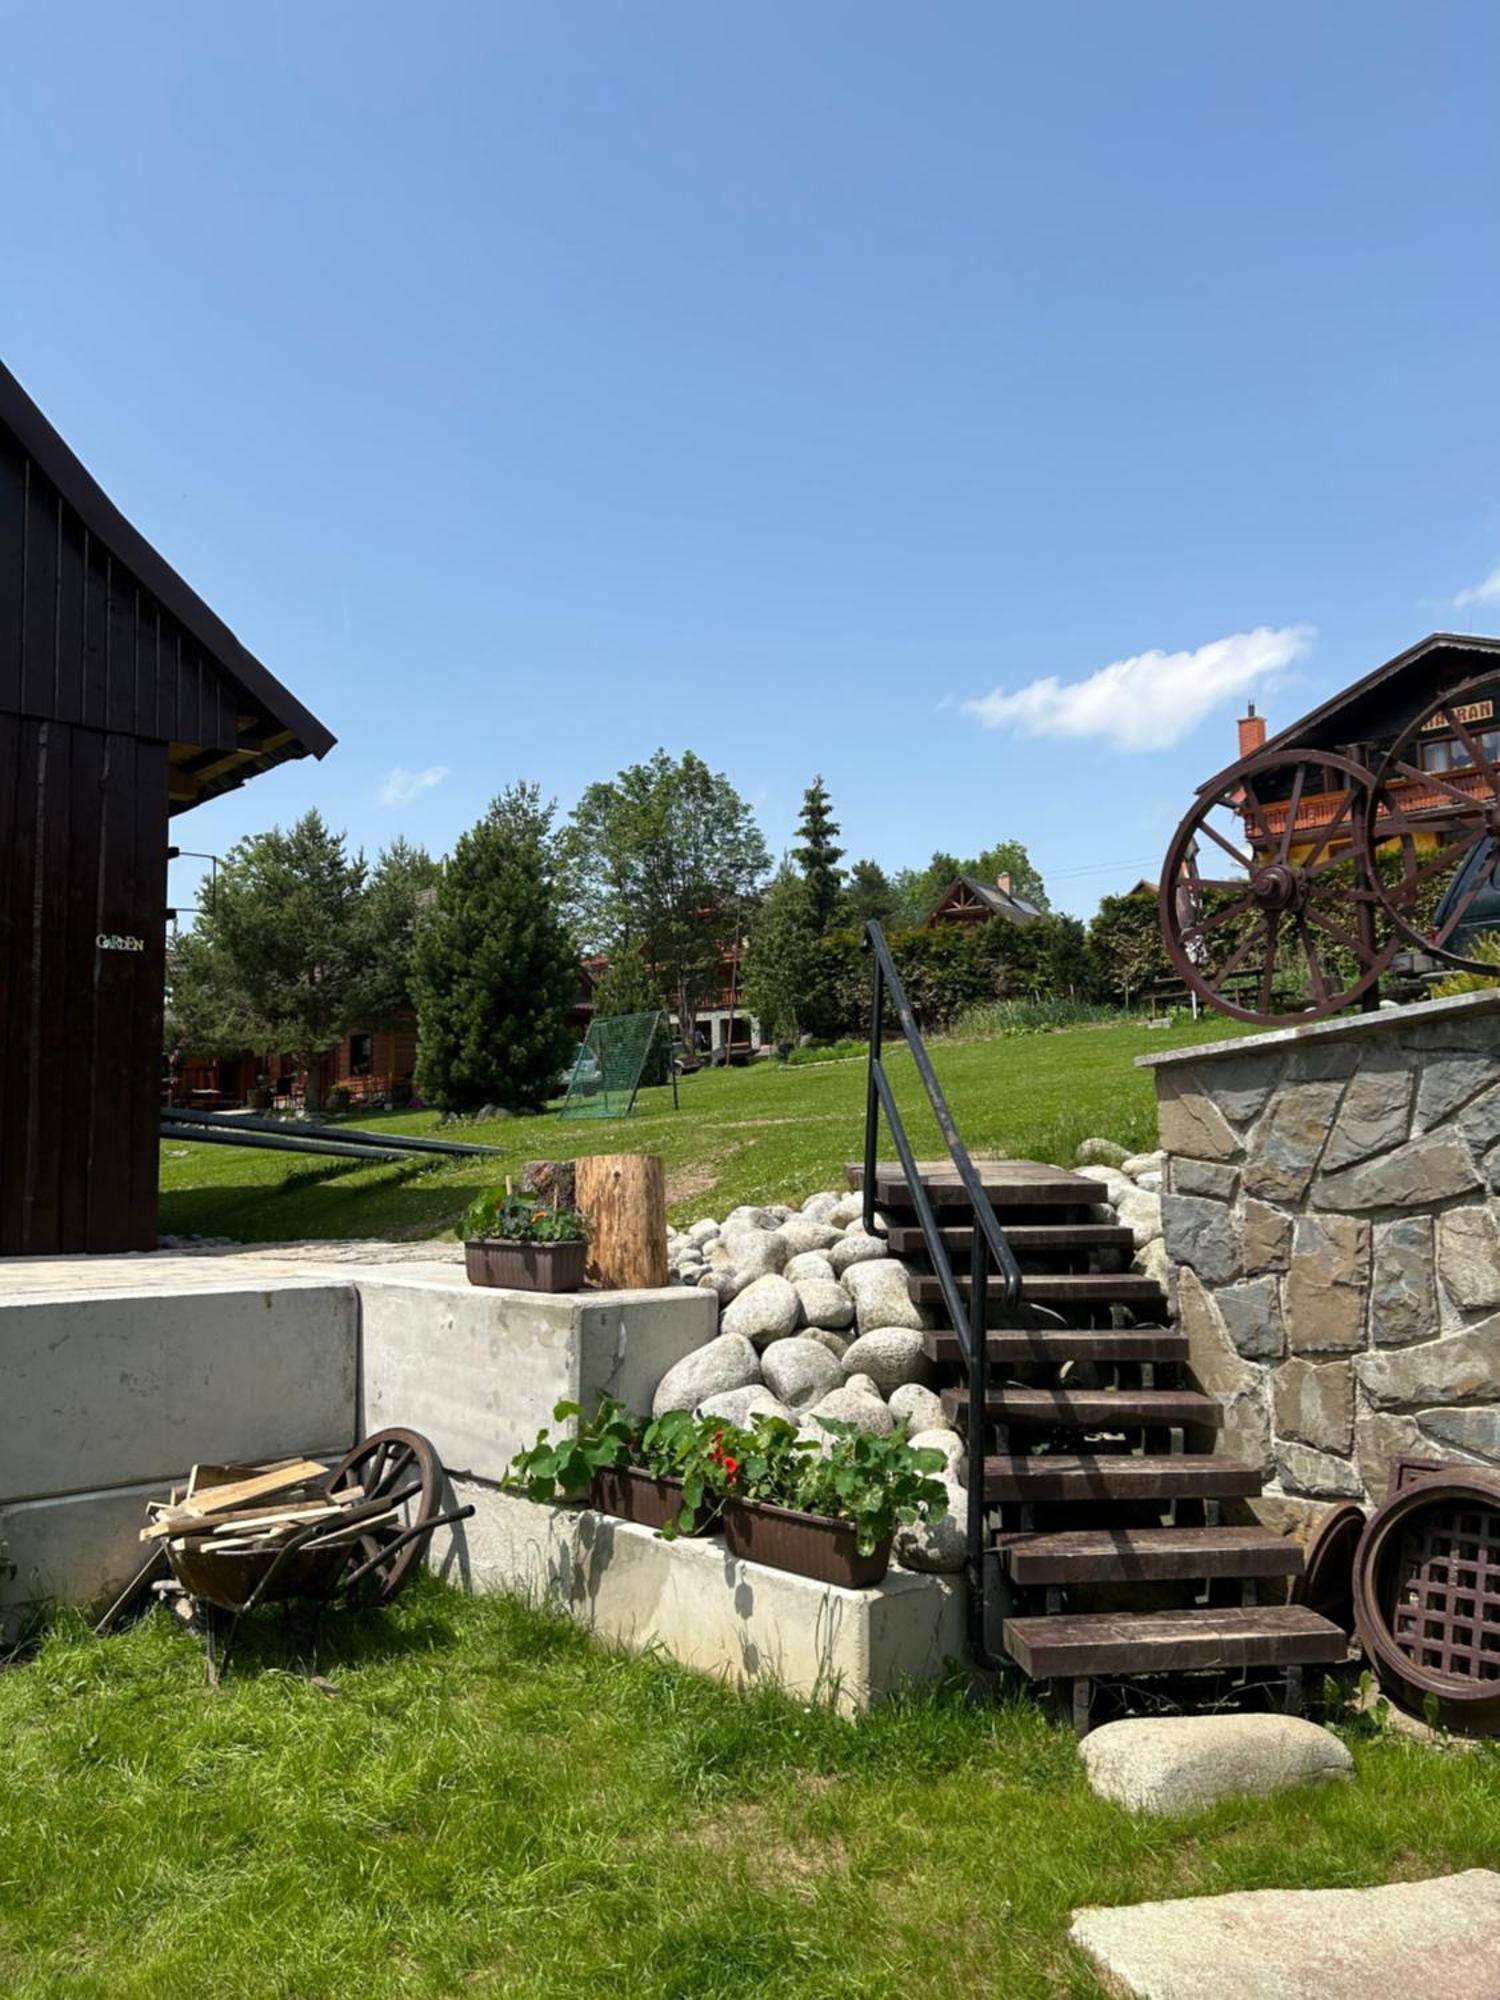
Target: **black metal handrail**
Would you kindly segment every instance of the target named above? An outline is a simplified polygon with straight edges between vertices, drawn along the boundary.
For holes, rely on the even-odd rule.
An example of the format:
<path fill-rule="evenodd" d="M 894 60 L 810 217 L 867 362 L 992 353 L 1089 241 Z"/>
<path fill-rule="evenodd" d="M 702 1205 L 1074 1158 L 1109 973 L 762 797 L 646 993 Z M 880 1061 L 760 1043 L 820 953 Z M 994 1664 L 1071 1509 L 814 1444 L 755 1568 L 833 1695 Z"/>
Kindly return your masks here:
<path fill-rule="evenodd" d="M 1021 1271 L 959 1134 L 879 923 L 871 920 L 865 930 L 874 965 L 863 1174 L 864 1226 L 874 1230 L 879 1122 L 883 1114 L 897 1152 L 928 1255 L 964 1359 L 968 1383 L 966 1560 L 971 1648 L 982 1665 L 1001 1664 L 987 1644 L 986 1581 L 988 1573 L 984 1471 L 988 1376 L 988 1311 L 992 1273 L 1008 1317 L 1020 1307 L 1023 1284 Z M 883 1063 L 883 1035 L 888 998 L 973 1215 L 970 1297 L 965 1301 L 913 1152 Z"/>

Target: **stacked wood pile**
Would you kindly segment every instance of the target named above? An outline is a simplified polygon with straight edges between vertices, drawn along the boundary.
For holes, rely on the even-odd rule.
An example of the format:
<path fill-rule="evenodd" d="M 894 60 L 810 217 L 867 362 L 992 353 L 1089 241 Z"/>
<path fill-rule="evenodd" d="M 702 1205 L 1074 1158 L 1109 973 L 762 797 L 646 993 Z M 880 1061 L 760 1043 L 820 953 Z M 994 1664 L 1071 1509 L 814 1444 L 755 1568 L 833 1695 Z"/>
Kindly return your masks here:
<path fill-rule="evenodd" d="M 139 1532 L 145 1543 L 165 1541 L 170 1552 L 228 1556 L 270 1554 L 300 1530 L 320 1523 L 327 1528 L 301 1545 L 309 1555 L 357 1541 L 366 1534 L 399 1524 L 399 1509 L 385 1499 L 367 1500 L 364 1487 L 356 1484 L 329 1491 L 330 1466 L 309 1458 L 256 1467 L 195 1465 L 185 1489 L 174 1490 L 167 1501 L 148 1504 L 148 1525 Z"/>

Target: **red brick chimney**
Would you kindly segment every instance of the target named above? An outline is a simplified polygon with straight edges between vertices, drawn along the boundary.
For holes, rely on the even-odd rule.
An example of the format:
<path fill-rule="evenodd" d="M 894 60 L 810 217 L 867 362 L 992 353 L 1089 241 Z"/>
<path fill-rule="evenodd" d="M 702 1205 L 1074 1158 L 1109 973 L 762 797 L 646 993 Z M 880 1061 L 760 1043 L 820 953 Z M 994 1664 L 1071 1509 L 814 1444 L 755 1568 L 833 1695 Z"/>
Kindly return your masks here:
<path fill-rule="evenodd" d="M 1266 742 L 1267 732 L 1265 719 L 1257 714 L 1253 701 L 1248 706 L 1247 715 L 1238 721 L 1239 754 L 1242 759 L 1259 752 Z"/>

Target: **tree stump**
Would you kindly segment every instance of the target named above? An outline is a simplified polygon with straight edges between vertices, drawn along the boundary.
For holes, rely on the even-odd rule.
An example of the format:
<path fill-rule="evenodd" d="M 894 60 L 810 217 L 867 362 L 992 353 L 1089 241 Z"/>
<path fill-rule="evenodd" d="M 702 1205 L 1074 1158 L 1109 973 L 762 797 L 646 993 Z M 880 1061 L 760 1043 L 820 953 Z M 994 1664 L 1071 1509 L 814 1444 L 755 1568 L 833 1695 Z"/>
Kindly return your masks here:
<path fill-rule="evenodd" d="M 580 1158 L 576 1163 L 577 1206 L 589 1227 L 587 1281 L 600 1289 L 640 1289 L 666 1286 L 668 1277 L 664 1162 L 661 1156 L 626 1154 Z"/>

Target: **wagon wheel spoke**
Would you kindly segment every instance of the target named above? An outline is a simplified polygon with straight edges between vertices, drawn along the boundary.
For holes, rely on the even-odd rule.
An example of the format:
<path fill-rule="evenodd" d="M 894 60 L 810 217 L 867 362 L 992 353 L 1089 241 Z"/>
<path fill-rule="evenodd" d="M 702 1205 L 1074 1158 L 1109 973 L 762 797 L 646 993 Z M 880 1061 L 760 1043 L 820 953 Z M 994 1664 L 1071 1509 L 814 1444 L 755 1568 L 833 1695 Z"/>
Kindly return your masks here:
<path fill-rule="evenodd" d="M 336 1468 L 329 1485 L 334 1491 L 353 1483 L 365 1486 L 366 1498 L 381 1499 L 410 1486 L 414 1476 L 418 1486 L 401 1504 L 398 1519 L 409 1528 L 430 1520 L 441 1511 L 444 1470 L 430 1442 L 416 1432 L 397 1428 L 379 1432 L 354 1448 Z M 381 1604 L 390 1603 L 425 1558 L 429 1534 L 414 1536 L 376 1565 L 358 1587 L 362 1597 Z M 351 1576 L 364 1561 L 380 1557 L 397 1536 L 397 1526 L 368 1530 L 356 1545 L 342 1574 Z"/>
<path fill-rule="evenodd" d="M 1463 789 L 1438 773 L 1416 766 L 1404 761 L 1396 760 L 1390 767 L 1392 775 L 1399 776 L 1446 794 L 1466 808 L 1471 808 L 1475 802 L 1473 793 Z"/>
<path fill-rule="evenodd" d="M 1441 926 L 1433 932 L 1433 942 L 1441 946 L 1459 925 L 1486 883 L 1490 871 L 1479 869 Z"/>
<path fill-rule="evenodd" d="M 1310 868 L 1318 856 L 1324 854 L 1335 833 L 1348 817 L 1354 801 L 1354 791 L 1348 790 L 1339 806 L 1303 860 L 1303 870 Z"/>
<path fill-rule="evenodd" d="M 1252 909 L 1254 901 L 1248 892 L 1233 903 L 1207 917 L 1201 922 L 1188 928 L 1196 934 L 1204 936 Z"/>
<path fill-rule="evenodd" d="M 1369 959 L 1369 948 L 1354 936 L 1332 921 L 1325 913 L 1310 902 L 1304 907 L 1306 919 L 1363 962 Z"/>
<path fill-rule="evenodd" d="M 1273 993 L 1280 924 L 1280 913 L 1273 913 L 1267 918 L 1266 935 L 1266 949 L 1260 989 L 1260 1005 L 1262 1012 L 1269 1015 Z"/>
<path fill-rule="evenodd" d="M 1296 921 L 1297 936 L 1307 965 L 1315 999 L 1320 1008 L 1328 1005 L 1330 998 L 1328 983 L 1318 956 L 1314 939 L 1305 916 L 1299 915 Z"/>
<path fill-rule="evenodd" d="M 1206 818 L 1201 822 L 1201 830 L 1231 857 L 1237 865 L 1248 873 L 1253 872 L 1254 864 L 1253 858 L 1239 849 Z"/>
<path fill-rule="evenodd" d="M 1212 984 L 1217 992 L 1224 992 L 1228 981 L 1233 977 L 1253 950 L 1257 941 L 1256 931 L 1252 928 L 1241 941 L 1224 965 L 1212 979 Z"/>
<path fill-rule="evenodd" d="M 1495 775 L 1489 759 L 1484 752 L 1480 741 L 1471 735 L 1458 707 L 1450 703 L 1445 703 L 1441 712 L 1449 721 L 1469 754 L 1471 767 L 1477 770 L 1490 784 L 1492 791 L 1495 787 Z"/>
<path fill-rule="evenodd" d="M 1291 793 L 1287 803 L 1286 818 L 1276 860 L 1285 864 L 1291 851 L 1297 815 L 1305 787 L 1307 768 L 1306 764 L 1298 764 Z"/>

